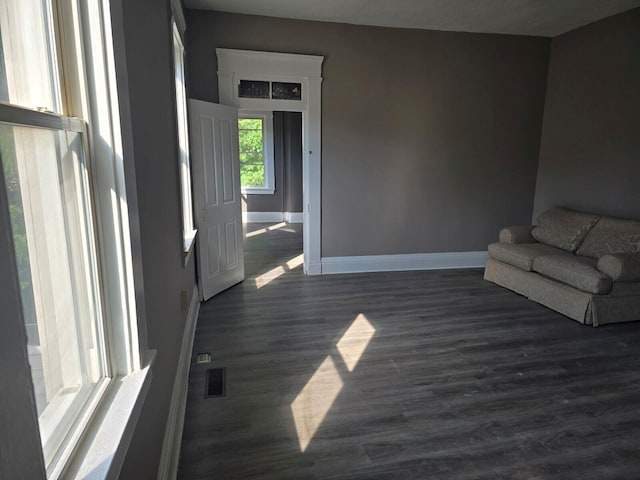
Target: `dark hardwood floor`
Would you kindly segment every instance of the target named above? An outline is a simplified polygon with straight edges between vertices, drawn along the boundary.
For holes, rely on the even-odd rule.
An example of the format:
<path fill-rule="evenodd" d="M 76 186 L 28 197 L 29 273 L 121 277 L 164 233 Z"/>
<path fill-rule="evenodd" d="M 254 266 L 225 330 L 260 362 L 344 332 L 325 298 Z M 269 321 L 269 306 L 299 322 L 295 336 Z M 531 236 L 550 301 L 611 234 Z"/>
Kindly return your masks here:
<path fill-rule="evenodd" d="M 585 327 L 513 293 L 482 280 L 481 270 L 456 270 L 305 277 L 294 259 L 301 253 L 301 233 L 297 224 L 251 235 L 246 241 L 246 280 L 202 305 L 193 352 L 213 352 L 213 364 L 192 365 L 179 473 L 181 480 L 215 479 L 638 479 L 640 472 L 640 323 Z M 205 370 L 214 367 L 226 367 L 226 397 L 204 399 Z M 267 225 L 248 224 L 249 234 Z"/>

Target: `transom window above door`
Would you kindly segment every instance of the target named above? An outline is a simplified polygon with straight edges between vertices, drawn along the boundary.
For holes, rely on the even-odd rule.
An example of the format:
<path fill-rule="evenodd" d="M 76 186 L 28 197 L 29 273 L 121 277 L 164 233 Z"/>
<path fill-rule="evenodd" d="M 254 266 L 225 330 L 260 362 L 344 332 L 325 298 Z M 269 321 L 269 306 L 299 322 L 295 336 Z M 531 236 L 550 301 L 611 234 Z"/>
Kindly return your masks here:
<path fill-rule="evenodd" d="M 248 194 L 273 194 L 275 190 L 273 140 L 273 117 L 272 112 L 244 112 L 239 112 L 238 126 L 240 171 L 242 192 Z"/>
<path fill-rule="evenodd" d="M 271 98 L 275 100 L 289 100 L 298 101 L 302 100 L 302 84 L 297 82 L 288 82 L 274 81 L 274 82 L 259 80 L 240 80 L 238 84 L 238 97 L 242 98 L 265 99 Z"/>

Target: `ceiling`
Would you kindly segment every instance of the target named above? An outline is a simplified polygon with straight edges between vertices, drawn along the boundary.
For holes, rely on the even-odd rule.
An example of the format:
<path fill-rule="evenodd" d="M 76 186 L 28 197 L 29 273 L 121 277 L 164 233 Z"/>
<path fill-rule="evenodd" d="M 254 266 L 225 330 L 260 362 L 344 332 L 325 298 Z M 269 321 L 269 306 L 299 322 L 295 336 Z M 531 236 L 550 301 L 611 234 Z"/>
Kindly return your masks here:
<path fill-rule="evenodd" d="M 606 17 L 640 6 L 640 0 L 394 0 L 184 0 L 185 6 L 191 9 L 202 9 L 277 17 L 391 27 L 489 33 L 514 34 L 552 37 Z"/>

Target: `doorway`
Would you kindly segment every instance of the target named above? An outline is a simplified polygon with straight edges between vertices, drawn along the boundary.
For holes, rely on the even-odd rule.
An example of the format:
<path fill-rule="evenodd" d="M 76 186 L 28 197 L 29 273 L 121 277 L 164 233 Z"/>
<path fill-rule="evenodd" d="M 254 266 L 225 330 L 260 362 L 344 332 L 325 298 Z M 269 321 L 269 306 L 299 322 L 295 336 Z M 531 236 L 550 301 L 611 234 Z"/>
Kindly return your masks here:
<path fill-rule="evenodd" d="M 266 112 L 245 111 L 239 110 L 239 140 L 241 176 L 243 189 L 242 199 L 246 277 L 258 276 L 273 269 L 296 263 L 295 258 L 303 258 L 303 220 L 302 127 L 302 112 L 288 112 L 284 111 Z M 260 120 L 267 118 L 269 125 L 263 132 L 271 138 L 259 138 L 262 133 L 251 129 L 260 125 Z M 262 152 L 255 152 L 256 146 L 263 146 Z M 271 147 L 273 152 L 266 153 Z"/>
<path fill-rule="evenodd" d="M 249 110 L 300 112 L 302 120 L 302 130 L 303 226 L 303 267 L 306 274 L 321 274 L 321 176 L 321 66 L 324 58 L 319 56 L 223 49 L 216 49 L 218 64 L 218 86 L 220 103 L 237 107 L 240 111 Z"/>
<path fill-rule="evenodd" d="M 243 219 L 245 223 L 264 222 L 272 222 L 303 223 L 303 183 L 302 160 L 302 116 L 300 112 L 277 111 L 273 112 L 260 112 L 239 110 L 239 138 L 240 170 L 243 204 Z"/>

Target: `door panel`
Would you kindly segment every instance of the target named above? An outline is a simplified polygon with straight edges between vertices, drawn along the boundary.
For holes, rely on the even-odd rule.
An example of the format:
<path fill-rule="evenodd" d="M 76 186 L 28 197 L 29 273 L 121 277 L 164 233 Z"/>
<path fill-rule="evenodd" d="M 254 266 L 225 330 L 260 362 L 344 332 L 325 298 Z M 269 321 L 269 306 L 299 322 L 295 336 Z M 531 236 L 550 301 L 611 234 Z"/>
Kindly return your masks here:
<path fill-rule="evenodd" d="M 204 174 L 203 178 L 204 184 L 204 202 L 207 207 L 212 207 L 218 205 L 218 195 L 215 164 L 214 161 L 214 128 L 213 119 L 206 117 L 199 117 L 200 124 L 202 149 L 201 149 L 203 157 L 202 161 Z"/>
<path fill-rule="evenodd" d="M 239 175 L 239 168 L 238 171 L 238 175 L 234 175 L 234 166 L 232 162 L 233 158 L 229 151 L 233 144 L 231 137 L 233 134 L 229 124 L 225 122 L 220 124 L 220 138 L 224 140 L 220 144 L 221 150 L 223 181 L 223 202 L 226 204 L 235 202 L 235 188 L 234 188 L 236 179 Z M 234 132 L 235 132 L 236 144 L 238 136 L 237 127 L 237 120 L 236 122 Z"/>
<path fill-rule="evenodd" d="M 219 254 L 220 250 L 219 231 L 218 225 L 208 229 L 208 237 L 209 241 L 207 245 L 208 269 L 206 273 L 208 279 L 214 277 L 220 273 L 220 267 Z"/>
<path fill-rule="evenodd" d="M 198 229 L 197 251 L 198 255 L 199 283 L 202 298 L 206 300 L 244 279 L 243 241 L 238 148 L 237 108 L 190 99 L 189 104 L 190 131 L 191 135 L 194 195 L 196 211 L 196 225 Z"/>
<path fill-rule="evenodd" d="M 235 221 L 230 221 L 225 224 L 226 240 L 228 248 L 227 249 L 227 269 L 235 268 L 237 264 L 237 248 L 236 250 L 237 241 L 236 236 L 237 226 Z"/>

